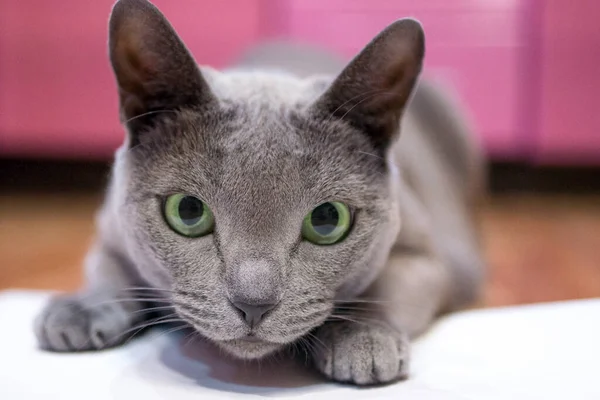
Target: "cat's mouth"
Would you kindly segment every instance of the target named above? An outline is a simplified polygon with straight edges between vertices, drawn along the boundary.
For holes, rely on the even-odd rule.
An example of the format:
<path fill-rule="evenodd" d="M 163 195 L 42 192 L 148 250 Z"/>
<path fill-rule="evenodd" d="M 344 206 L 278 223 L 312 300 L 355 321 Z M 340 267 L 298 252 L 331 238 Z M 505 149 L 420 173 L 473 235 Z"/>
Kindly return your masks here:
<path fill-rule="evenodd" d="M 250 334 L 251 335 L 248 335 L 238 339 L 238 340 L 245 341 L 249 342 L 258 343 L 262 342 L 263 340 L 259 338 L 254 335 Z"/>
<path fill-rule="evenodd" d="M 282 347 L 282 344 L 270 342 L 253 335 L 249 335 L 235 339 L 216 342 L 219 346 L 232 355 L 244 359 L 252 359 L 261 358 L 270 354 L 278 350 Z"/>

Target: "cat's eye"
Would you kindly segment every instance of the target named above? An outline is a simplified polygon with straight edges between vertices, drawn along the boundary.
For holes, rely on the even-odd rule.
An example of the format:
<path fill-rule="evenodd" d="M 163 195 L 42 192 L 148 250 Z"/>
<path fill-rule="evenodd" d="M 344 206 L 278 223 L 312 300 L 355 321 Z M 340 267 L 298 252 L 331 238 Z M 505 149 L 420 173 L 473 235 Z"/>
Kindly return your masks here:
<path fill-rule="evenodd" d="M 214 227 L 214 217 L 209 207 L 203 202 L 197 198 L 189 195 L 181 194 L 175 194 L 168 196 L 164 204 L 164 216 L 167 223 L 175 232 L 188 237 L 198 237 L 206 235 L 212 232 Z"/>
<path fill-rule="evenodd" d="M 320 205 L 314 209 L 304 218 L 302 226 L 302 235 L 306 240 L 319 245 L 329 245 L 337 243 L 344 239 L 350 230 L 352 223 L 352 215 L 348 206 L 340 202 L 328 202 Z"/>

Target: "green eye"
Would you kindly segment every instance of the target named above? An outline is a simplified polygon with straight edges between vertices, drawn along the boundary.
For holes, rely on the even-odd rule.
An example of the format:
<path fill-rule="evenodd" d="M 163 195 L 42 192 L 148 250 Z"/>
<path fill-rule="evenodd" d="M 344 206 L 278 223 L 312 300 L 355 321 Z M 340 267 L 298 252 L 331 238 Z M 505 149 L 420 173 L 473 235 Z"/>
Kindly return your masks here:
<path fill-rule="evenodd" d="M 351 227 L 351 214 L 349 208 L 344 203 L 338 202 L 328 202 L 320 205 L 314 209 L 304 218 L 302 228 L 302 234 L 305 239 L 313 243 L 321 245 L 330 245 L 338 242 L 345 238 Z"/>
<path fill-rule="evenodd" d="M 182 235 L 189 237 L 198 237 L 209 234 L 213 231 L 214 223 L 214 217 L 210 209 L 200 200 L 195 197 L 183 194 L 175 194 L 168 197 L 164 205 L 164 215 L 168 224 L 173 230 Z"/>

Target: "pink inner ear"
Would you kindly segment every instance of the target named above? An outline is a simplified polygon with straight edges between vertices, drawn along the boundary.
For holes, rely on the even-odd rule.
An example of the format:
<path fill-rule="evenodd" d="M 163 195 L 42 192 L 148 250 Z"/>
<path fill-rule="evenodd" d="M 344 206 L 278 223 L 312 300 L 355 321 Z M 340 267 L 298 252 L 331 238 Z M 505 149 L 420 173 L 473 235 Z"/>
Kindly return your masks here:
<path fill-rule="evenodd" d="M 139 39 L 133 35 L 129 35 L 118 39 L 115 51 L 115 66 L 119 71 L 119 83 L 123 89 L 130 92 L 142 90 L 146 81 L 156 74 L 156 63 L 152 61 L 154 57 L 151 52 L 143 49 L 143 46 L 139 46 Z"/>

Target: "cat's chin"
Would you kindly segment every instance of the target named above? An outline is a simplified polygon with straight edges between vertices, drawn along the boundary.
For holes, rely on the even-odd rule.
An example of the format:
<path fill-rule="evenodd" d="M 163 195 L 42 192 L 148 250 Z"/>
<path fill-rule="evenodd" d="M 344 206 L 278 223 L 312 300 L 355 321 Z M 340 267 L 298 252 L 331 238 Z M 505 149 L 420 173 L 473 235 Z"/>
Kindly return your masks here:
<path fill-rule="evenodd" d="M 283 348 L 282 344 L 263 341 L 261 340 L 235 339 L 234 340 L 220 341 L 215 342 L 217 345 L 231 355 L 237 358 L 244 359 L 259 359 L 274 353 Z"/>

